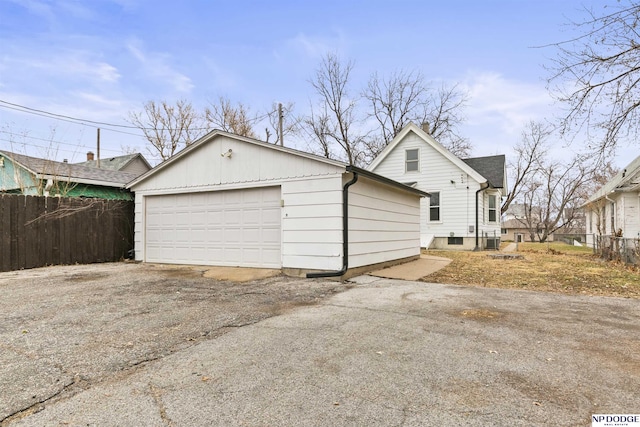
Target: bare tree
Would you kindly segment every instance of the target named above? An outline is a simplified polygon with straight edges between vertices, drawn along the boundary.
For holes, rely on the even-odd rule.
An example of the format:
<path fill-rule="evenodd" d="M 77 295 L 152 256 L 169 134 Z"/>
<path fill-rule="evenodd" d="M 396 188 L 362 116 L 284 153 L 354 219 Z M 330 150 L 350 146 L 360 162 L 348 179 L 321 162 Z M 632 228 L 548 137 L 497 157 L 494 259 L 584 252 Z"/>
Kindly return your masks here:
<path fill-rule="evenodd" d="M 637 139 L 640 122 L 640 37 L 639 31 L 640 17 L 640 3 L 635 0 L 625 0 L 613 5 L 604 6 L 608 10 L 597 13 L 585 7 L 587 17 L 583 22 L 572 23 L 582 34 L 573 39 L 550 45 L 557 49 L 557 56 L 550 67 L 551 75 L 548 86 L 553 94 L 567 105 L 567 111 L 561 122 L 563 133 L 586 130 L 590 139 L 596 139 L 596 145 L 589 147 L 602 154 L 616 146 L 620 137 L 631 137 Z"/>
<path fill-rule="evenodd" d="M 355 129 L 360 121 L 357 112 L 357 99 L 350 91 L 350 75 L 354 66 L 353 62 L 341 63 L 336 54 L 327 54 L 323 59 L 320 66 L 316 71 L 315 77 L 310 82 L 320 99 L 322 114 L 313 113 L 303 121 L 310 130 L 308 133 L 317 137 L 319 128 L 323 139 L 316 139 L 320 145 L 337 145 L 340 150 L 339 157 L 344 159 L 350 164 L 362 164 L 362 146 L 365 136 L 361 134 Z M 331 153 L 330 149 L 325 149 L 325 153 Z M 314 123 L 319 119 L 322 123 Z"/>
<path fill-rule="evenodd" d="M 457 84 L 450 87 L 443 85 L 435 92 L 430 92 L 424 115 L 421 122 L 425 122 L 430 124 L 430 132 L 433 137 L 455 155 L 459 157 L 467 157 L 471 154 L 472 146 L 468 138 L 461 136 L 458 131 L 458 127 L 465 121 L 462 112 L 468 100 L 468 95 L 459 89 Z"/>
<path fill-rule="evenodd" d="M 174 105 L 164 101 L 150 101 L 145 104 L 143 112 L 130 112 L 128 121 L 140 129 L 151 146 L 147 148 L 152 157 L 158 155 L 164 160 L 169 159 L 180 149 L 189 145 L 204 133 L 200 114 L 195 111 L 190 103 L 185 100 L 178 100 Z"/>
<path fill-rule="evenodd" d="M 384 143 L 387 144 L 409 123 L 416 120 L 424 111 L 426 102 L 427 90 L 423 77 L 420 73 L 398 71 L 391 74 L 387 79 L 379 77 L 376 72 L 372 75 L 364 92 L 364 96 L 370 103 L 371 110 L 370 115 L 378 122 Z"/>
<path fill-rule="evenodd" d="M 503 214 L 512 202 L 517 201 L 524 205 L 524 218 L 517 218 L 529 232 L 531 239 L 544 242 L 556 231 L 562 228 L 574 226 L 581 218 L 578 207 L 585 201 L 585 187 L 590 185 L 602 167 L 601 159 L 592 153 L 586 154 L 575 153 L 568 161 L 551 160 L 549 154 L 549 139 L 554 135 L 550 127 L 538 122 L 530 122 L 523 132 L 522 142 L 516 146 L 517 160 L 511 165 L 515 175 L 514 183 L 502 208 Z"/>
<path fill-rule="evenodd" d="M 583 186 L 580 190 L 580 198 L 585 202 L 616 175 L 619 173 L 619 169 L 613 165 L 612 160 L 607 161 L 595 171 L 590 182 Z M 597 233 L 600 235 L 608 234 L 609 231 L 604 229 L 605 219 L 603 209 L 608 202 L 605 197 L 589 204 L 587 210 L 594 216 Z M 610 230 L 611 234 L 615 234 L 615 230 Z"/>
<path fill-rule="evenodd" d="M 251 115 L 250 109 L 241 103 L 238 103 L 234 106 L 228 98 L 220 97 L 217 104 L 211 103 L 205 110 L 205 120 L 208 126 L 238 135 L 254 138 L 257 137 L 253 129 L 253 124 L 257 121 L 257 117 Z"/>
<path fill-rule="evenodd" d="M 513 176 L 513 183 L 506 198 L 501 207 L 501 213 L 504 214 L 514 200 L 518 199 L 522 192 L 531 188 L 524 189 L 527 186 L 531 186 L 531 177 L 536 174 L 548 149 L 547 142 L 551 132 L 549 127 L 540 122 L 529 121 L 522 133 L 522 141 L 514 147 L 516 158 L 515 162 L 509 162 L 509 168 L 512 172 Z"/>
<path fill-rule="evenodd" d="M 329 116 L 325 106 L 324 111 L 317 114 L 311 106 L 310 115 L 304 119 L 303 124 L 306 131 L 310 133 L 315 143 L 309 147 L 311 152 L 322 156 L 326 158 L 334 158 L 334 156 L 329 138 Z"/>
<path fill-rule="evenodd" d="M 369 101 L 371 109 L 369 116 L 375 118 L 380 127 L 381 137 L 384 144 L 373 145 L 371 149 L 379 149 L 372 155 L 376 155 L 410 122 L 421 124 L 426 123 L 430 126 L 429 131 L 431 135 L 457 156 L 467 157 L 472 149 L 468 139 L 461 137 L 457 131 L 457 127 L 462 123 L 464 119 L 461 112 L 467 100 L 467 95 L 458 89 L 458 85 L 450 87 L 443 85 L 436 91 L 432 90 L 424 80 L 423 76 L 417 72 L 398 71 L 393 73 L 387 78 L 380 78 L 376 72 L 372 75 L 364 92 L 364 97 Z"/>
<path fill-rule="evenodd" d="M 538 207 L 540 214 L 539 225 L 535 228 L 540 242 L 545 242 L 549 236 L 559 229 L 572 226 L 575 221 L 578 208 L 582 201 L 579 190 L 592 179 L 595 165 L 584 156 L 577 155 L 569 163 L 551 162 L 545 164 L 539 169 L 538 174 L 541 183 L 534 195 L 533 201 Z"/>

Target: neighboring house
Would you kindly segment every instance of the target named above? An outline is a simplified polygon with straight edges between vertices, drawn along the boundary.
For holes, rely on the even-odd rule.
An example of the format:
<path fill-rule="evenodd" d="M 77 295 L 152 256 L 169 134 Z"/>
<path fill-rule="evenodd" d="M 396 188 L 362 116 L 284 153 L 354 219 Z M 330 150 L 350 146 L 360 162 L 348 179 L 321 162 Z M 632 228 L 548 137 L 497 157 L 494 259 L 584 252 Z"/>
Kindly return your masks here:
<path fill-rule="evenodd" d="M 527 218 L 527 206 L 520 203 L 512 203 L 503 215 L 502 226 L 502 241 L 527 242 L 538 242 L 544 231 L 541 221 L 541 209 L 535 205 L 529 213 L 530 218 Z M 559 221 L 559 224 L 567 224 L 555 230 L 546 238 L 550 241 L 564 241 L 569 243 L 572 241 L 585 242 L 584 214 L 569 208 L 566 208 L 562 217 Z"/>
<path fill-rule="evenodd" d="M 509 219 L 503 220 L 501 227 L 501 241 L 525 242 L 532 242 L 530 230 L 526 226 L 520 219 L 513 218 Z"/>
<path fill-rule="evenodd" d="M 368 170 L 414 187 L 429 193 L 432 197 L 423 200 L 421 210 L 421 245 L 427 248 L 450 249 L 478 249 L 499 247 L 501 232 L 501 200 L 507 189 L 505 163 L 505 155 L 463 159 L 458 158 L 415 124 L 411 123 L 404 128 L 374 160 Z"/>
<path fill-rule="evenodd" d="M 47 160 L 4 151 L 0 151 L 0 192 L 17 194 L 51 196 L 76 197 L 91 197 L 107 199 L 133 200 L 133 196 L 130 191 L 125 188 L 125 184 L 136 178 L 137 174 L 113 170 L 103 169 Z"/>
<path fill-rule="evenodd" d="M 212 131 L 126 186 L 135 192 L 135 260 L 149 262 L 273 268 L 282 268 L 286 274 L 299 275 L 311 272 L 336 276 L 354 273 L 350 269 L 415 258 L 420 255 L 419 227 L 420 215 L 420 200 L 426 193 L 356 167 L 303 152 L 220 131 Z"/>
<path fill-rule="evenodd" d="M 582 207 L 585 213 L 586 221 L 587 244 L 593 248 L 594 242 L 594 235 L 605 235 L 636 239 L 640 237 L 640 155 L 596 192 Z"/>
<path fill-rule="evenodd" d="M 87 152 L 87 160 L 84 162 L 76 163 L 76 165 L 93 167 L 103 169 L 114 170 L 136 174 L 138 177 L 152 168 L 142 154 L 137 153 L 108 158 L 96 159 L 93 152 Z"/>

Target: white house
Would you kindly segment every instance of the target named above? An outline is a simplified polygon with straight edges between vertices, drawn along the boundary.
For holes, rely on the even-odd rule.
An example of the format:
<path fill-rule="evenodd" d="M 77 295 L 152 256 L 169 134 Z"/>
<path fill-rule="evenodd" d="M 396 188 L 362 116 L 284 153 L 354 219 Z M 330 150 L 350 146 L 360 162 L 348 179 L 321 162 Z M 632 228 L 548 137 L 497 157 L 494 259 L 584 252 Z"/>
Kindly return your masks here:
<path fill-rule="evenodd" d="M 167 263 L 277 268 L 296 275 L 312 272 L 343 277 L 349 269 L 411 259 L 420 255 L 419 232 L 420 200 L 426 193 L 356 167 L 295 150 L 215 130 L 130 183 L 127 187 L 135 192 L 135 258 L 140 261 Z"/>
<path fill-rule="evenodd" d="M 505 155 L 463 159 L 456 157 L 422 129 L 411 123 L 402 130 L 374 160 L 368 170 L 429 193 L 431 198 L 423 199 L 421 209 L 421 245 L 427 248 L 450 249 L 478 249 L 499 247 L 501 232 L 501 200 L 507 189 L 505 163 Z"/>
<path fill-rule="evenodd" d="M 582 207 L 586 215 L 587 245 L 593 247 L 595 235 L 605 235 L 629 238 L 640 238 L 640 155 L 621 171 L 594 194 L 589 199 Z"/>

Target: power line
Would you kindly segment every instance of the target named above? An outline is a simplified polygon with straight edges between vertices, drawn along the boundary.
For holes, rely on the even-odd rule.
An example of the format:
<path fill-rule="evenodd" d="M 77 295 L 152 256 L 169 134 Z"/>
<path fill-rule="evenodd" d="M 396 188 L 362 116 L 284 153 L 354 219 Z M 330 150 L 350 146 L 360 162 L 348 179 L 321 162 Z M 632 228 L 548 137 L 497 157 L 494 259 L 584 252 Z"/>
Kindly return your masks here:
<path fill-rule="evenodd" d="M 20 142 L 19 139 L 26 138 L 35 140 L 48 142 L 54 144 L 65 145 L 70 146 L 79 147 L 83 146 L 82 143 L 75 144 L 71 143 L 53 140 L 54 139 L 41 138 L 25 134 L 23 135 L 19 135 L 11 132 L 0 130 L 0 133 L 8 134 L 8 135 L 16 137 L 16 140 L 12 140 L 0 139 L 0 140 L 17 144 L 22 145 L 26 143 Z M 118 150 L 104 149 L 103 151 L 119 152 Z M 31 145 L 41 147 L 43 146 L 33 144 L 25 144 L 27 145 Z"/>
<path fill-rule="evenodd" d="M 88 123 L 95 125 L 116 127 L 132 129 L 138 129 L 138 127 L 131 125 L 122 125 L 79 118 L 74 117 L 50 112 L 43 110 L 36 109 L 24 106 L 6 101 L 0 99 L 0 103 L 5 104 L 4 108 L 7 108 L 19 111 L 25 110 L 30 113 L 47 117 L 53 117 L 68 121 L 70 120 L 79 122 Z"/>
<path fill-rule="evenodd" d="M 2 100 L 0 100 L 1 107 L 17 111 L 36 115 L 49 118 L 55 118 L 60 120 L 82 125 L 94 127 L 101 126 L 106 126 L 119 128 L 143 130 L 155 130 L 155 128 L 140 127 L 133 125 L 124 125 L 79 118 L 71 116 L 54 113 L 17 104 Z M 257 123 L 268 117 L 270 114 L 274 114 L 278 110 L 272 110 L 260 116 L 257 116 L 249 121 Z M 136 136 L 145 137 L 142 135 L 129 133 L 112 129 L 108 129 L 113 132 L 119 132 Z M 191 130 L 210 130 L 209 126 L 204 128 L 194 128 Z"/>
<path fill-rule="evenodd" d="M 25 146 L 38 148 L 43 149 L 52 149 L 56 151 L 63 151 L 69 153 L 80 153 L 79 151 L 70 149 L 61 148 L 50 146 L 40 145 L 32 143 L 22 142 L 18 142 L 8 139 L 0 138 L 0 141 L 7 142 L 14 145 L 19 146 Z M 162 160 L 162 157 L 152 157 L 148 154 L 144 154 L 146 160 Z M 114 153 L 121 153 L 121 150 L 105 149 L 101 149 L 101 151 L 108 151 Z M 90 149 L 92 147 L 87 147 L 79 144 L 76 148 Z M 61 144 L 67 145 L 74 146 L 74 144 L 63 143 Z M 104 158 L 112 157 L 113 156 L 108 156 Z M 10 150 L 13 151 L 13 149 Z"/>

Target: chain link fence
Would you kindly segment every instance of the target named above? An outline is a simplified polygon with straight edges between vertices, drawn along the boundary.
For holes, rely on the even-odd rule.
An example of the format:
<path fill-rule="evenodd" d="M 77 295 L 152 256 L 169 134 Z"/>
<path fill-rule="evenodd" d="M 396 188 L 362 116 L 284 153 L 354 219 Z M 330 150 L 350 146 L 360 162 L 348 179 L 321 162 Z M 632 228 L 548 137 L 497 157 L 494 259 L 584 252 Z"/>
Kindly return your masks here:
<path fill-rule="evenodd" d="M 629 264 L 640 265 L 640 238 L 624 238 L 607 235 L 594 235 L 594 252 L 603 258 L 610 260 L 620 261 Z"/>

